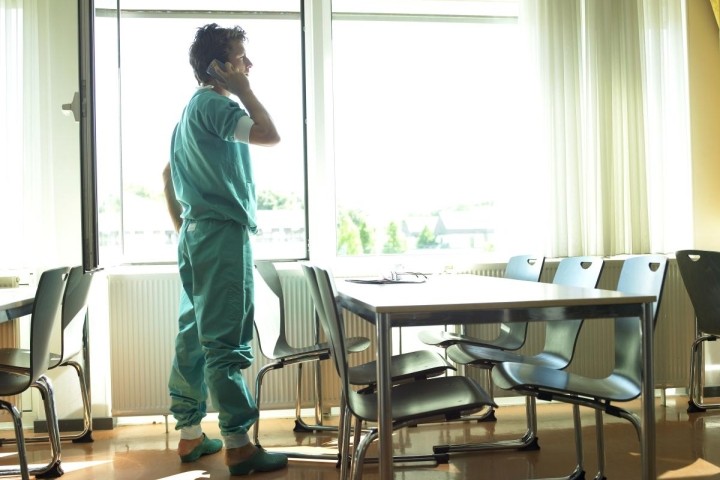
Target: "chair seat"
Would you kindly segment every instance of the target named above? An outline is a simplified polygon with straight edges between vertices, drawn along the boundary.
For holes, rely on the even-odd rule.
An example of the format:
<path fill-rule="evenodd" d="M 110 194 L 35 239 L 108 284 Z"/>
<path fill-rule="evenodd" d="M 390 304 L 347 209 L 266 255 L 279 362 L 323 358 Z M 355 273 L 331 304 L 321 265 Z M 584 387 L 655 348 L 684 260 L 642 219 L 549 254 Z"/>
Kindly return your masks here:
<path fill-rule="evenodd" d="M 424 330 L 418 333 L 419 340 L 428 345 L 437 346 L 443 348 L 447 348 L 455 344 L 460 343 L 466 344 L 506 350 L 515 350 L 521 347 L 523 344 L 514 337 L 508 336 L 501 336 L 495 339 L 483 339 L 447 331 L 436 331 Z"/>
<path fill-rule="evenodd" d="M 293 363 L 294 360 L 307 360 L 308 357 L 313 356 L 320 358 L 329 358 L 331 345 L 327 342 L 316 344 L 300 347 L 295 347 L 285 344 L 279 343 L 275 346 L 275 350 L 271 354 L 265 355 L 272 360 L 281 359 L 283 363 Z M 347 347 L 348 352 L 354 353 L 366 350 L 370 344 L 370 340 L 365 337 L 353 337 L 348 338 Z"/>
<path fill-rule="evenodd" d="M 448 347 L 446 351 L 448 356 L 453 362 L 464 365 L 472 365 L 489 368 L 501 362 L 513 362 L 544 366 L 559 369 L 565 368 L 567 364 L 566 360 L 549 352 L 542 352 L 536 355 L 528 356 L 502 350 L 473 345 L 461 344 L 459 343 Z"/>
<path fill-rule="evenodd" d="M 6 369 L 4 370 L 14 369 L 29 370 L 30 366 L 30 352 L 28 349 L 12 348 L 0 348 L 0 369 Z"/>
<path fill-rule="evenodd" d="M 633 400 L 641 394 L 641 386 L 627 377 L 616 373 L 604 378 L 591 378 L 568 372 L 542 366 L 511 362 L 498 364 L 492 371 L 493 382 L 499 387 L 508 390 L 518 390 L 544 392 L 549 394 L 556 393 L 564 395 L 573 395 L 596 399 L 621 402 Z"/>
<path fill-rule="evenodd" d="M 438 376 L 446 373 L 448 369 L 456 369 L 438 353 L 426 350 L 417 351 L 394 355 L 390 364 L 390 376 L 395 383 L 400 383 L 407 380 L 414 380 Z M 353 385 L 374 385 L 377 383 L 376 368 L 376 361 L 372 361 L 367 363 L 349 368 L 349 382 Z"/>
<path fill-rule="evenodd" d="M 30 352 L 28 349 L 12 348 L 0 348 L 0 369 L 5 370 L 16 370 L 19 372 L 23 372 L 30 369 Z M 51 352 L 49 356 L 48 365 L 57 365 L 62 359 L 61 355 L 56 353 Z"/>
<path fill-rule="evenodd" d="M 497 407 L 487 393 L 471 378 L 459 376 L 436 378 L 394 386 L 392 390 L 392 417 L 395 422 L 404 422 L 431 418 L 436 416 L 457 415 L 458 405 L 466 406 L 468 411 L 462 413 L 471 413 L 490 405 Z M 378 401 L 376 393 L 364 394 L 353 393 L 353 410 L 356 415 L 366 421 L 377 421 L 378 415 Z"/>
<path fill-rule="evenodd" d="M 13 369 L 12 371 L 7 370 L 0 366 L 0 396 L 11 396 L 21 393 L 29 388 L 31 378 L 29 374 L 29 369 L 22 373 L 19 369 L 17 370 Z"/>

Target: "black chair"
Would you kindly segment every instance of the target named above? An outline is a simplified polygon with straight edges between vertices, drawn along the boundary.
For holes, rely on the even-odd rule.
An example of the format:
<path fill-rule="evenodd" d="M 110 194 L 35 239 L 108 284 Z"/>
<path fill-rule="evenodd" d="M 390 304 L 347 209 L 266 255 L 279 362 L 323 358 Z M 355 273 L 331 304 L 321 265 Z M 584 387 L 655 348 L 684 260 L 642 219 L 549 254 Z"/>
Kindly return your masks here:
<path fill-rule="evenodd" d="M 47 466 L 32 469 L 28 467 L 21 416 L 15 405 L 5 400 L 0 400 L 0 407 L 12 415 L 20 464 L 18 468 L 0 470 L 0 475 L 20 475 L 25 480 L 32 474 L 39 478 L 54 478 L 62 475 L 61 460 L 60 437 L 54 402 L 54 393 L 51 382 L 46 375 L 50 353 L 50 340 L 55 322 L 58 316 L 69 269 L 64 267 L 44 271 L 39 280 L 32 311 L 30 323 L 30 349 L 8 348 L 0 348 L 0 396 L 8 396 L 19 395 L 33 386 L 40 391 L 43 399 L 48 426 L 51 458 Z"/>
<path fill-rule="evenodd" d="M 538 365 L 542 365 L 559 370 L 567 367 L 573 358 L 577 341 L 583 321 L 582 319 L 547 322 L 545 328 L 545 343 L 542 351 L 534 355 L 525 355 L 509 351 L 462 343 L 452 345 L 446 349 L 449 358 L 457 364 L 470 365 L 488 370 L 502 362 L 514 362 Z M 553 284 L 590 288 L 597 287 L 604 264 L 603 258 L 590 256 L 567 257 L 560 261 L 553 279 Z M 536 411 L 534 399 L 528 396 L 527 402 L 528 419 L 527 432 L 516 442 L 509 442 L 498 446 L 504 448 L 537 448 L 536 425 Z M 457 446 L 437 446 L 435 450 L 466 451 L 478 450 L 478 446 Z M 492 383 L 488 391 L 492 392 Z"/>
<path fill-rule="evenodd" d="M 594 408 L 596 415 L 597 446 L 598 456 L 598 473 L 596 479 L 604 479 L 604 449 L 602 411 L 631 422 L 640 437 L 641 426 L 640 420 L 636 414 L 612 404 L 612 402 L 628 402 L 640 396 L 642 389 L 642 341 L 640 321 L 637 317 L 616 318 L 614 322 L 615 329 L 614 342 L 615 362 L 613 370 L 606 378 L 592 378 L 543 365 L 513 362 L 498 363 L 492 371 L 493 382 L 501 388 L 549 401 L 555 400 L 572 404 L 574 411 L 577 466 L 569 478 L 584 478 L 582 454 L 582 441 L 579 406 Z M 653 295 L 657 298 L 653 308 L 653 320 L 657 319 L 658 305 L 660 304 L 667 267 L 667 257 L 660 255 L 642 255 L 625 259 L 617 286 L 618 291 L 629 294 Z"/>
<path fill-rule="evenodd" d="M 711 409 L 720 408 L 720 403 L 705 403 L 703 396 L 704 386 L 703 347 L 705 342 L 717 340 L 720 336 L 720 252 L 699 250 L 681 250 L 676 253 L 677 264 L 686 289 L 695 312 L 695 339 L 691 346 L 691 361 L 689 389 L 688 413 L 701 412 Z"/>
<path fill-rule="evenodd" d="M 320 342 L 317 331 L 313 344 L 302 346 L 292 346 L 286 335 L 285 299 L 278 271 L 272 261 L 256 261 L 255 304 L 255 327 L 261 352 L 271 362 L 263 366 L 257 374 L 255 389 L 256 406 L 261 407 L 262 384 L 264 377 L 269 371 L 281 369 L 290 365 L 298 365 L 297 389 L 295 406 L 296 414 L 294 432 L 336 430 L 337 427 L 322 425 L 322 411 L 321 378 L 319 368 L 316 369 L 314 389 L 316 425 L 308 425 L 301 417 L 302 379 L 303 363 L 316 362 L 330 358 L 330 343 Z M 370 340 L 363 337 L 348 338 L 346 345 L 349 352 L 362 352 L 370 346 Z M 260 419 L 253 426 L 253 439 L 256 445 L 260 445 L 259 438 Z"/>
<path fill-rule="evenodd" d="M 341 461 L 340 478 L 344 480 L 352 473 L 354 479 L 360 479 L 367 449 L 377 435 L 377 428 L 370 428 L 359 443 L 357 440 L 361 433 L 361 421 L 378 422 L 378 404 L 376 392 L 361 393 L 351 388 L 351 369 L 347 362 L 342 320 L 336 301 L 332 278 L 328 271 L 320 267 L 303 265 L 319 314 L 320 322 L 332 346 L 332 354 L 341 383 L 345 413 L 342 420 L 341 433 L 344 437 L 340 442 L 342 459 L 349 459 L 351 416 L 356 419 L 355 430 L 355 451 L 348 470 L 348 462 Z M 493 404 L 490 398 L 474 380 L 460 376 L 444 376 L 418 381 L 411 381 L 394 385 L 392 389 L 392 416 L 394 429 L 440 419 L 453 419 Z M 403 460 L 407 461 L 411 458 L 404 455 Z"/>

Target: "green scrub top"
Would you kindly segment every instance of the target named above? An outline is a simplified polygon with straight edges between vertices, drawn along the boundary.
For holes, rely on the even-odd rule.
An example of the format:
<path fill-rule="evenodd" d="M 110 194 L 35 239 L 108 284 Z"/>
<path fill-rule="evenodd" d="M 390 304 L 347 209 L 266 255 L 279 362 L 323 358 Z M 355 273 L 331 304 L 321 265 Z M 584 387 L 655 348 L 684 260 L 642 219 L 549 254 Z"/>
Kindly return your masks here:
<path fill-rule="evenodd" d="M 193 96 L 184 110 L 180 121 L 173 132 L 171 148 L 171 171 L 176 196 L 183 208 L 182 218 L 188 220 L 200 220 L 209 219 L 234 221 L 247 226 L 253 232 L 257 231 L 256 218 L 256 195 L 248 145 L 235 140 L 234 134 L 239 118 L 248 114 L 237 102 L 217 93 L 210 88 L 200 88 Z"/>

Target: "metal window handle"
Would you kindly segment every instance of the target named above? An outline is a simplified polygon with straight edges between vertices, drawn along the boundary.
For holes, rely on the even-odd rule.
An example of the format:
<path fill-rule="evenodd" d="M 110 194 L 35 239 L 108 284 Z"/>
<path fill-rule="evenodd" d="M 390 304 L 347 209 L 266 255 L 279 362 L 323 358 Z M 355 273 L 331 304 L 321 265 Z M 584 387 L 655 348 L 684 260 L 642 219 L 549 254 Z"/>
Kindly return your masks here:
<path fill-rule="evenodd" d="M 62 105 L 63 115 L 69 116 L 71 111 L 76 122 L 79 122 L 81 117 L 80 104 L 80 97 L 79 92 L 75 92 L 71 103 L 65 104 Z"/>

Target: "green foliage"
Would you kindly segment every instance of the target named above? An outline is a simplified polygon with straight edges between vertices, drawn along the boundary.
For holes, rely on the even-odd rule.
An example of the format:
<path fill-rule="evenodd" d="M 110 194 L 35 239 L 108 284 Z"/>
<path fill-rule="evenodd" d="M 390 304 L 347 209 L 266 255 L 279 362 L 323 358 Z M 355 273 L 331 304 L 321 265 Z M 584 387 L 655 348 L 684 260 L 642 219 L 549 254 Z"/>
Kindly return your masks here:
<path fill-rule="evenodd" d="M 383 253 L 391 254 L 402 253 L 406 251 L 406 243 L 400 232 L 396 223 L 392 221 L 388 226 L 386 231 L 387 235 L 387 240 L 383 247 Z"/>
<path fill-rule="evenodd" d="M 266 190 L 257 193 L 257 209 L 262 210 L 268 210 L 291 209 L 302 208 L 304 201 L 298 196 L 293 194 L 289 195 L 285 195 L 272 191 Z"/>
<path fill-rule="evenodd" d="M 358 226 L 354 223 L 349 215 L 344 214 L 339 217 L 337 248 L 338 254 L 345 255 L 357 255 L 362 253 L 362 244 L 360 238 L 360 234 Z"/>
<path fill-rule="evenodd" d="M 358 228 L 363 253 L 367 254 L 372 253 L 374 246 L 373 232 L 368 225 L 363 215 L 357 211 L 349 211 L 348 214 L 354 223 Z"/>
<path fill-rule="evenodd" d="M 428 226 L 425 226 L 419 235 L 417 241 L 416 245 L 418 249 L 436 248 L 438 245 L 438 243 L 435 236 Z"/>

